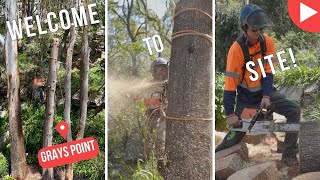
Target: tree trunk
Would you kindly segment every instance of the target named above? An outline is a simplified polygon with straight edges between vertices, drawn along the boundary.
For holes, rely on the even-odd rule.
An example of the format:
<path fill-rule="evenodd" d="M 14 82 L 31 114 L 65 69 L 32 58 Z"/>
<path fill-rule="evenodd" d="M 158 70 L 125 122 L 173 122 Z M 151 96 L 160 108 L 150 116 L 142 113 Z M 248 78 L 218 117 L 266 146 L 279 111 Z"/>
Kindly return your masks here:
<path fill-rule="evenodd" d="M 70 115 L 71 111 L 71 78 L 72 64 L 73 52 L 76 41 L 77 36 L 77 32 L 75 26 L 71 26 L 70 33 L 70 43 L 67 49 L 66 66 L 66 70 L 65 89 L 65 100 L 64 119 L 66 123 L 67 123 L 69 127 L 67 137 L 67 142 L 71 142 L 72 140 L 71 121 Z M 65 179 L 68 180 L 72 180 L 73 178 L 73 164 L 67 164 L 66 166 Z M 78 7 L 78 0 L 73 0 L 73 7 L 77 9 Z"/>
<path fill-rule="evenodd" d="M 83 38 L 82 45 L 82 57 L 80 75 L 80 124 L 80 128 L 77 137 L 77 139 L 82 139 L 84 135 L 85 125 L 87 113 L 88 92 L 88 82 L 89 64 L 90 50 L 88 40 L 89 26 L 84 26 L 82 40 Z M 86 0 L 86 5 L 88 5 L 90 1 L 91 0 Z M 88 18 L 88 13 L 87 16 Z"/>
<path fill-rule="evenodd" d="M 166 152 L 165 179 L 171 180 L 180 179 L 208 180 L 213 177 L 211 173 L 212 167 L 212 158 L 211 156 L 212 120 L 173 120 L 168 117 L 187 118 L 203 118 L 210 119 L 212 115 L 212 43 L 202 36 L 190 35 L 184 35 L 173 40 L 172 45 L 169 78 L 167 121 L 166 140 Z M 175 20 L 173 33 L 184 30 L 192 30 L 210 35 L 212 34 L 212 20 L 202 13 L 195 11 L 187 11 L 178 15 Z M 210 14 L 212 13 L 212 1 L 209 0 L 197 1 L 182 0 L 176 4 L 176 12 L 180 11 L 186 8 L 195 8 L 200 9 Z"/>
<path fill-rule="evenodd" d="M 300 165 L 300 172 L 305 173 L 307 172 L 320 171 L 320 154 L 319 150 L 320 146 L 320 121 L 319 123 L 317 119 L 316 121 L 310 121 L 301 123 L 300 137 L 299 140 L 299 149 L 300 155 L 299 153 Z"/>
<path fill-rule="evenodd" d="M 47 96 L 46 104 L 44 128 L 43 137 L 43 147 L 53 146 L 52 145 L 52 133 L 53 123 L 55 111 L 55 95 L 57 79 L 57 62 L 59 46 L 59 40 L 54 38 L 52 46 L 51 58 L 49 64 L 49 73 L 47 83 L 47 87 L 46 98 Z M 48 168 L 50 169 L 43 169 L 43 178 L 47 180 L 49 180 L 54 179 L 53 168 Z"/>
<path fill-rule="evenodd" d="M 31 0 L 28 0 L 27 11 L 27 16 L 31 16 L 31 10 L 32 12 L 31 7 Z"/>
<path fill-rule="evenodd" d="M 5 52 L 7 72 L 8 88 L 8 100 L 9 122 L 10 141 L 11 147 L 10 146 L 11 168 L 11 175 L 16 179 L 25 179 L 28 173 L 28 169 L 26 161 L 25 148 L 23 138 L 21 115 L 20 89 L 20 82 L 18 62 L 17 55 L 18 57 L 17 44 L 17 40 L 13 41 L 10 35 L 9 30 L 7 30 L 6 38 L 5 43 Z M 12 20 L 17 19 L 17 4 L 16 0 L 6 0 L 6 20 L 12 25 Z"/>
<path fill-rule="evenodd" d="M 22 0 L 22 18 L 25 18 L 26 16 L 26 0 Z"/>

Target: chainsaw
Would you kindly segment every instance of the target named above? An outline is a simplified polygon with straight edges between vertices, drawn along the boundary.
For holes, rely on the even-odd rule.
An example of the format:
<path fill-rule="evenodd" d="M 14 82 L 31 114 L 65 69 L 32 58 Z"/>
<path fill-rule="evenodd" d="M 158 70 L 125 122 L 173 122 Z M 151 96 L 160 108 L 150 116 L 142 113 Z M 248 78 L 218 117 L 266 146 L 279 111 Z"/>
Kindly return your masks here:
<path fill-rule="evenodd" d="M 168 82 L 166 81 L 162 82 L 159 82 L 151 83 L 143 87 L 142 93 L 144 98 L 160 99 L 160 102 L 166 103 L 167 99 L 167 96 Z"/>
<path fill-rule="evenodd" d="M 270 110 L 266 110 L 263 105 L 262 107 L 260 107 L 260 108 L 252 119 L 241 119 L 240 117 L 240 125 L 236 126 L 230 126 L 228 127 L 230 130 L 244 132 L 248 132 L 258 134 L 268 134 L 272 132 L 299 132 L 300 130 L 300 124 L 298 123 L 276 123 L 274 119 L 269 118 L 269 119 L 266 118 L 268 113 L 270 114 Z"/>

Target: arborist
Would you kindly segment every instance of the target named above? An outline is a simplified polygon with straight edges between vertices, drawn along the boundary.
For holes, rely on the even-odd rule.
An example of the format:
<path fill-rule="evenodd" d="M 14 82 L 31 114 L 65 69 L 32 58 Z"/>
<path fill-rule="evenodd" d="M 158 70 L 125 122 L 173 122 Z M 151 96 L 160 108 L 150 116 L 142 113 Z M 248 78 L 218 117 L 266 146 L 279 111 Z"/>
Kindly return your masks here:
<path fill-rule="evenodd" d="M 38 101 L 42 104 L 45 104 L 46 100 L 46 78 L 42 77 L 36 77 L 33 79 L 32 88 L 32 102 L 33 100 Z"/>
<path fill-rule="evenodd" d="M 151 71 L 153 78 L 152 83 L 162 88 L 161 93 L 157 96 L 158 92 L 154 92 L 148 97 L 144 97 L 144 104 L 147 109 L 146 112 L 146 116 L 149 120 L 149 124 L 151 135 L 155 130 L 157 131 L 155 139 L 155 148 L 156 152 L 155 153 L 158 163 L 160 169 L 158 170 L 162 171 L 162 165 L 165 147 L 165 133 L 166 124 L 165 120 L 161 118 L 161 112 L 165 110 L 167 105 L 167 100 L 166 95 L 166 86 L 168 78 L 168 70 L 169 66 L 167 60 L 161 57 L 160 57 L 151 64 Z"/>
<path fill-rule="evenodd" d="M 239 37 L 237 39 L 229 49 L 227 60 L 223 102 L 227 118 L 227 125 L 235 127 L 240 125 L 240 117 L 242 117 L 244 110 L 252 108 L 257 109 L 263 106 L 270 109 L 271 112 L 275 112 L 286 117 L 287 122 L 291 122 L 300 123 L 300 107 L 291 101 L 287 100 L 285 96 L 276 91 L 276 90 L 273 86 L 273 75 L 271 71 L 270 64 L 262 57 L 272 54 L 276 57 L 275 54 L 276 53 L 273 39 L 265 34 L 261 33 L 264 27 L 272 26 L 272 22 L 265 11 L 260 7 L 254 4 L 247 4 L 241 9 L 239 19 L 241 28 L 244 33 Z M 284 143 L 284 149 L 282 155 L 282 161 L 289 166 L 297 164 L 298 160 L 296 156 L 297 150 L 297 145 L 298 133 L 286 133 Z M 216 152 L 230 147 L 240 142 L 246 133 L 246 132 L 235 131 L 231 130 L 227 134 L 221 144 L 216 148 Z M 245 68 L 245 63 L 252 60 L 255 64 L 254 69 L 259 73 L 259 79 L 255 81 L 251 81 L 249 76 L 253 75 Z M 263 78 L 258 63 L 258 58 L 261 58 L 267 76 Z"/>
<path fill-rule="evenodd" d="M 166 82 L 168 79 L 168 61 L 165 59 L 160 57 L 150 65 L 152 66 L 150 67 L 153 79 L 152 81 L 153 83 L 162 82 Z M 144 98 L 144 104 L 147 108 L 147 113 L 145 114 L 150 114 L 153 110 L 159 108 L 161 104 L 160 100 L 161 99 L 149 97 L 151 98 Z"/>

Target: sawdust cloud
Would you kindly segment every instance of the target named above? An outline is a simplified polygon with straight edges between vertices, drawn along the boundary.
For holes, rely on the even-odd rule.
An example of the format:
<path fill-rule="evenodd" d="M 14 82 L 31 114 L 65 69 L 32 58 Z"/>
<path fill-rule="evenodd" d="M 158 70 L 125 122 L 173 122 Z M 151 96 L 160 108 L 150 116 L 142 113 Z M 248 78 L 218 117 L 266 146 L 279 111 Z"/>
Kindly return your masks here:
<path fill-rule="evenodd" d="M 108 101 L 111 113 L 120 113 L 127 109 L 131 107 L 135 100 L 139 99 L 141 95 L 142 89 L 150 84 L 150 81 L 139 79 L 121 79 L 109 78 L 108 83 Z"/>

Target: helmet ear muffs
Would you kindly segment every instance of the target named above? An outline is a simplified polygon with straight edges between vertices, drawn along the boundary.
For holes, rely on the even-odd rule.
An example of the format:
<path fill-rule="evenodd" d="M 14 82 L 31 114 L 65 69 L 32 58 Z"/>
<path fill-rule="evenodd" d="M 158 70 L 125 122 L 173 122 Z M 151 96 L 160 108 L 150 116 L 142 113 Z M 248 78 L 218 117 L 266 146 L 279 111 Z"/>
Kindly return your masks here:
<path fill-rule="evenodd" d="M 269 26 L 273 26 L 273 24 L 271 20 L 269 18 L 266 12 L 260 7 L 254 4 L 246 4 L 241 10 L 239 15 L 239 19 L 240 25 L 242 30 L 246 33 L 247 28 L 250 27 L 252 29 L 259 29 L 264 28 Z M 245 27 L 246 25 L 247 27 L 246 29 Z"/>
<path fill-rule="evenodd" d="M 243 31 L 246 35 L 247 33 L 248 28 L 249 28 L 247 24 L 245 24 L 242 28 Z"/>

